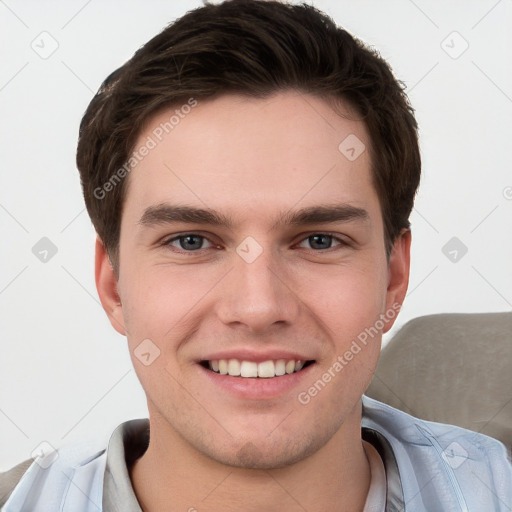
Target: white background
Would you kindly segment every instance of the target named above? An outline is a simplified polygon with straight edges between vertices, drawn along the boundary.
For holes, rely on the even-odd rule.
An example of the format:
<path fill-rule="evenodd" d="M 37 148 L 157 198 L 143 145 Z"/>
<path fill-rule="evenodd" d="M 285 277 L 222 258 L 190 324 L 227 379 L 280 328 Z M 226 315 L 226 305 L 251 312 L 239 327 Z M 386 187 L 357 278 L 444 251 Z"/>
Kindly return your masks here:
<path fill-rule="evenodd" d="M 147 415 L 144 395 L 133 370 L 124 339 L 112 329 L 97 299 L 93 276 L 93 230 L 84 207 L 75 160 L 78 125 L 84 111 L 101 81 L 169 22 L 202 3 L 198 1 L 132 1 L 78 0 L 54 2 L 1 0 L 0 11 L 2 58 L 0 62 L 0 165 L 0 223 L 1 235 L 0 270 L 0 471 L 26 459 L 43 440 L 55 446 L 100 433 L 107 435 L 122 421 Z M 413 317 L 440 312 L 488 312 L 512 309 L 512 4 L 509 0 L 431 2 L 418 0 L 354 1 L 317 0 L 314 4 L 332 16 L 338 24 L 374 47 L 390 62 L 397 77 L 405 82 L 419 121 L 423 162 L 423 179 L 413 215 L 413 255 L 409 295 L 397 323 L 397 328 Z M 47 237 L 57 246 L 57 254 L 44 264 L 31 251 L 40 238 Z M 455 236 L 469 249 L 455 264 L 443 254 L 442 247 Z M 44 60 L 30 47 L 46 36 L 45 49 L 58 42 L 57 50 Z"/>

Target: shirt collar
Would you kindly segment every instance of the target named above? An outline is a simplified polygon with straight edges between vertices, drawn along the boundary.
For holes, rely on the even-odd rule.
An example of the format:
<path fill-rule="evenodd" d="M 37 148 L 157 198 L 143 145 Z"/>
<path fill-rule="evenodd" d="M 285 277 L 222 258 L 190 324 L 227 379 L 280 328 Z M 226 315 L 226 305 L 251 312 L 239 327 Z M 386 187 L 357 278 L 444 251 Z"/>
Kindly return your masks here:
<path fill-rule="evenodd" d="M 129 470 L 134 461 L 143 455 L 149 444 L 149 419 L 137 419 L 124 422 L 116 428 L 111 437 L 108 445 L 106 466 L 104 478 L 103 495 L 103 512 L 143 512 L 138 502 L 130 479 Z"/>
<path fill-rule="evenodd" d="M 108 445 L 106 466 L 104 478 L 103 507 L 103 512 L 143 512 L 137 500 L 130 478 L 129 470 L 134 461 L 143 455 L 149 444 L 150 427 L 148 419 L 137 419 L 124 422 L 116 428 L 111 437 Z M 403 492 L 397 462 L 390 444 L 382 434 L 374 429 L 362 426 L 362 439 L 372 444 L 376 449 L 383 461 L 386 473 L 387 489 L 386 512 L 396 512 L 404 510 Z"/>

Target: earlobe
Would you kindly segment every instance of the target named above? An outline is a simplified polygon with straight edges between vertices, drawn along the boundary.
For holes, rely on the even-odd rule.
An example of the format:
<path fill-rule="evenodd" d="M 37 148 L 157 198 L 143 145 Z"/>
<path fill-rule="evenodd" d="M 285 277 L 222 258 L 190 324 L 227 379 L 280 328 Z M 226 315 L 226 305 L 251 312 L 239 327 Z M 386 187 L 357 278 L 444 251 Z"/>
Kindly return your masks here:
<path fill-rule="evenodd" d="M 406 295 L 409 280 L 410 264 L 410 251 L 412 235 L 410 229 L 403 229 L 395 241 L 388 265 L 388 284 L 386 298 L 386 311 L 392 309 L 397 313 L 403 302 Z M 387 323 L 383 331 L 386 332 L 392 327 L 394 320 Z M 397 318 L 394 314 L 393 318 Z"/>
<path fill-rule="evenodd" d="M 100 300 L 105 311 L 114 329 L 122 335 L 126 335 L 122 305 L 118 290 L 118 283 L 112 266 L 107 253 L 101 239 L 97 236 L 95 248 L 95 281 Z"/>

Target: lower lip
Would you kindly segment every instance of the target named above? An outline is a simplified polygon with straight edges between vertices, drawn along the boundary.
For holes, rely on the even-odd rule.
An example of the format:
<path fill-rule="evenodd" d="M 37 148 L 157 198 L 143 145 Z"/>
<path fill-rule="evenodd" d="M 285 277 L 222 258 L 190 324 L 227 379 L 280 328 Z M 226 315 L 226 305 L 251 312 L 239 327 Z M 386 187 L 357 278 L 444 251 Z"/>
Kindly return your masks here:
<path fill-rule="evenodd" d="M 270 378 L 248 378 L 225 375 L 209 370 L 198 364 L 199 368 L 214 386 L 218 387 L 239 398 L 253 400 L 265 400 L 278 397 L 289 392 L 294 388 L 301 386 L 301 391 L 304 386 L 303 382 L 310 374 L 315 364 L 314 362 L 298 372 L 281 376 Z"/>

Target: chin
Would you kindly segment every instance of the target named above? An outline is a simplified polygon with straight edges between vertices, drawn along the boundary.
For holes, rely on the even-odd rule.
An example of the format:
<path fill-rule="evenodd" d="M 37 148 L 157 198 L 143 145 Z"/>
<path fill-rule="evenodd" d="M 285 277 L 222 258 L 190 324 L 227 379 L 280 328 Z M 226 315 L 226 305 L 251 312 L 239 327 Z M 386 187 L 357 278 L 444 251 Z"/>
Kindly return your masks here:
<path fill-rule="evenodd" d="M 250 441 L 246 441 L 239 444 L 239 448 L 231 446 L 225 448 L 221 451 L 218 446 L 216 450 L 208 450 L 207 456 L 225 465 L 242 469 L 267 470 L 287 467 L 299 462 L 307 458 L 321 448 L 329 439 L 314 438 L 316 439 L 286 440 L 270 443 L 268 439 Z"/>

